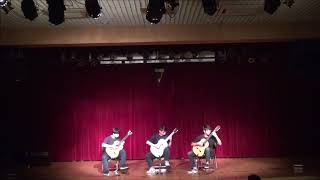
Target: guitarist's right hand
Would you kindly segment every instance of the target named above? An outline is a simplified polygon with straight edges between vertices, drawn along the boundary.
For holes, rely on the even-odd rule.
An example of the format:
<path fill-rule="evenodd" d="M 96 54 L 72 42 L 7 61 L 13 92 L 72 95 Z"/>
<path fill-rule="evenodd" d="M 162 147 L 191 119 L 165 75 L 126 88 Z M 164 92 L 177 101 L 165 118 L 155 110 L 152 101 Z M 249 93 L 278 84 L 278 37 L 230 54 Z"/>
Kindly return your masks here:
<path fill-rule="evenodd" d="M 158 149 L 160 148 L 160 145 L 156 144 L 152 144 L 154 145 L 152 146 Z"/>
<path fill-rule="evenodd" d="M 200 140 L 200 142 L 195 142 L 197 143 L 193 142 L 192 141 L 191 146 L 201 146 L 202 148 L 203 144 Z"/>

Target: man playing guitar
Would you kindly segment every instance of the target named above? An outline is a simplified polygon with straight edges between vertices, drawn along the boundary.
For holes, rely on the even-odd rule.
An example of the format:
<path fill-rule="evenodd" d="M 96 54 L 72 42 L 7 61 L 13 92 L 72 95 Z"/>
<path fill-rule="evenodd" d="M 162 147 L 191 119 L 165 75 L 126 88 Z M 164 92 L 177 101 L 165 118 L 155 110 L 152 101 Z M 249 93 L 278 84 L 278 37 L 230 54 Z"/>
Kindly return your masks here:
<path fill-rule="evenodd" d="M 213 149 L 216 148 L 216 145 L 222 145 L 222 143 L 220 139 L 216 133 L 220 128 L 220 126 L 218 126 L 212 131 L 211 132 L 211 127 L 208 125 L 204 125 L 203 128 L 203 135 L 198 136 L 191 144 L 193 148 L 193 150 L 189 152 L 188 153 L 188 157 L 191 163 L 191 171 L 188 171 L 188 173 L 193 174 L 198 172 L 198 170 L 195 163 L 194 157 L 197 156 L 201 157 L 205 157 L 206 161 L 205 166 L 204 168 L 208 169 L 209 167 L 209 162 L 210 158 L 214 155 Z"/>
<path fill-rule="evenodd" d="M 166 135 L 166 130 L 165 126 L 161 126 L 159 129 L 158 134 L 154 134 L 154 135 L 150 137 L 150 139 L 146 141 L 146 145 L 147 144 L 156 148 L 160 148 L 161 147 L 157 147 L 157 144 L 160 139 L 165 139 L 169 136 Z M 150 152 L 146 154 L 145 158 L 147 162 L 149 170 L 148 169 L 147 174 L 151 174 L 155 173 L 155 169 L 152 166 L 153 160 L 157 157 Z M 170 155 L 170 147 L 172 143 L 172 138 L 169 139 L 168 147 L 165 148 L 163 152 L 163 156 L 165 161 L 165 166 L 169 167 L 170 165 L 169 161 Z"/>
<path fill-rule="evenodd" d="M 111 156 L 106 153 L 106 149 L 109 148 L 114 149 L 123 147 L 124 143 L 124 141 L 122 141 L 121 142 L 119 136 L 119 128 L 113 128 L 112 131 L 112 135 L 109 136 L 105 138 L 102 144 L 102 146 L 105 149 L 102 156 L 103 170 L 103 174 L 107 176 L 109 176 L 109 170 L 108 161 L 113 158 Z M 120 170 L 123 170 L 128 168 L 126 165 L 126 151 L 123 149 L 122 148 L 119 152 L 120 162 Z M 120 145 L 115 143 L 115 142 L 119 142 L 119 140 L 121 143 Z"/>

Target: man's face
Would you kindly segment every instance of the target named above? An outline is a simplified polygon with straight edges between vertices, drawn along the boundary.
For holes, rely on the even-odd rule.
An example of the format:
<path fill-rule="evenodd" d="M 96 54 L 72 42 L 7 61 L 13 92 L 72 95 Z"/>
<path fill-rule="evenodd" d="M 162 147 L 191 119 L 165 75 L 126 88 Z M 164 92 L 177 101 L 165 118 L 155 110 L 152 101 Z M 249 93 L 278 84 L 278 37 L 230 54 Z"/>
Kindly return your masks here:
<path fill-rule="evenodd" d="M 159 135 L 162 136 L 166 135 L 166 131 L 160 130 L 159 131 Z"/>
<path fill-rule="evenodd" d="M 204 132 L 204 134 L 208 136 L 210 135 L 211 131 L 210 129 L 206 129 L 202 131 Z"/>
<path fill-rule="evenodd" d="M 120 137 L 119 136 L 119 133 L 113 133 L 113 137 L 116 138 Z"/>

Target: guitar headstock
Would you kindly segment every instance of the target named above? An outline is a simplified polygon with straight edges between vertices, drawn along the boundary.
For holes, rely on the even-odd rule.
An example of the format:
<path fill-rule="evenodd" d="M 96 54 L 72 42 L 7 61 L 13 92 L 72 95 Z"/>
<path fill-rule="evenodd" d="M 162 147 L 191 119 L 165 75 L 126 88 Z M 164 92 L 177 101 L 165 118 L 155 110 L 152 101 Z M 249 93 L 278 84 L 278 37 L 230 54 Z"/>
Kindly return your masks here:
<path fill-rule="evenodd" d="M 130 129 L 127 133 L 128 136 L 133 134 L 133 133 Z"/>
<path fill-rule="evenodd" d="M 217 125 L 213 131 L 214 132 L 216 132 L 220 130 L 221 126 L 219 125 Z"/>
<path fill-rule="evenodd" d="M 176 127 L 173 131 L 173 133 L 177 133 L 178 131 L 178 129 Z"/>

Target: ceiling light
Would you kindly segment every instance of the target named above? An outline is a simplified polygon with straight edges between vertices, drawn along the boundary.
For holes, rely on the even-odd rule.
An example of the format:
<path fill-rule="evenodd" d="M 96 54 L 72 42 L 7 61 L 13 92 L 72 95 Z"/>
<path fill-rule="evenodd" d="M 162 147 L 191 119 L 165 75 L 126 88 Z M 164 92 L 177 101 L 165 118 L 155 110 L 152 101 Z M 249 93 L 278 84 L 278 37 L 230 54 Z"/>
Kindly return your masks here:
<path fill-rule="evenodd" d="M 49 18 L 49 22 L 50 22 L 55 25 L 58 25 L 64 22 L 64 12 L 66 9 L 64 4 L 64 0 L 47 0 L 48 6 Z"/>
<path fill-rule="evenodd" d="M 292 7 L 292 5 L 296 2 L 293 0 L 284 0 L 283 4 L 284 4 L 290 8 Z"/>
<path fill-rule="evenodd" d="M 272 14 L 277 10 L 281 3 L 280 0 L 265 0 L 264 9 L 267 13 Z"/>
<path fill-rule="evenodd" d="M 7 5 L 8 1 L 9 0 L 0 0 L 0 7 L 3 7 Z"/>
<path fill-rule="evenodd" d="M 3 10 L 4 10 L 7 15 L 12 9 L 15 9 L 11 7 L 11 2 L 7 0 L 0 0 L 0 6 L 2 9 Z"/>
<path fill-rule="evenodd" d="M 33 0 L 22 0 L 21 4 L 21 8 L 25 17 L 26 18 L 30 20 L 34 20 L 37 16 L 38 17 L 37 9 Z"/>
<path fill-rule="evenodd" d="M 163 0 L 149 0 L 149 2 L 147 8 L 146 14 L 146 18 L 150 23 L 155 24 L 159 23 L 162 17 L 166 10 L 165 9 L 165 1 Z"/>
<path fill-rule="evenodd" d="M 85 0 L 85 4 L 86 10 L 89 16 L 95 19 L 96 19 L 101 16 L 101 9 L 102 9 L 98 2 L 98 0 Z"/>
<path fill-rule="evenodd" d="M 217 4 L 216 0 L 202 0 L 202 4 L 204 9 L 204 13 L 205 13 L 211 16 L 214 15 L 214 14 L 217 10 Z"/>

